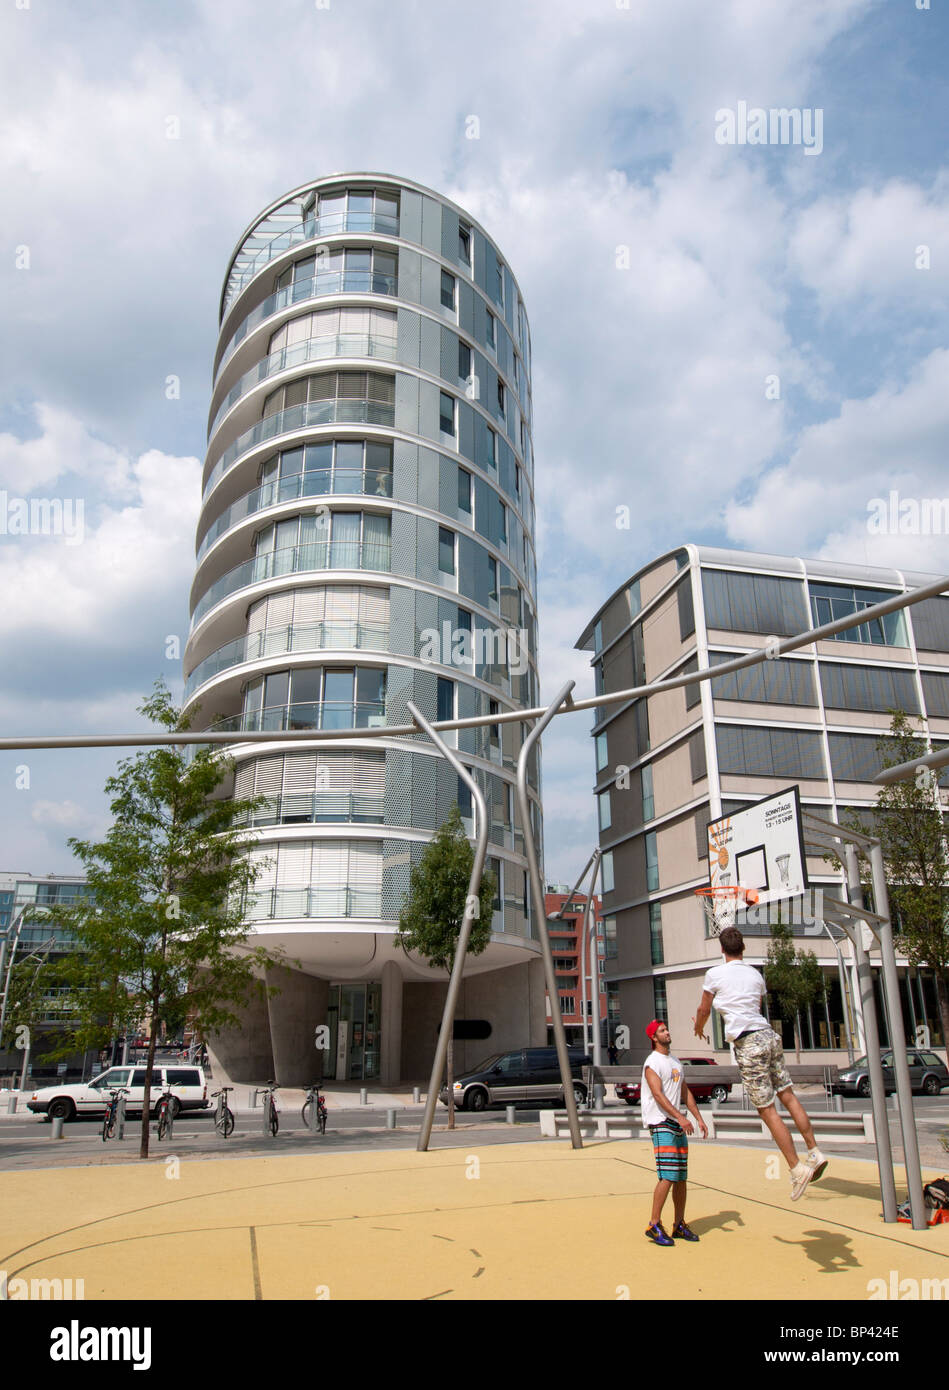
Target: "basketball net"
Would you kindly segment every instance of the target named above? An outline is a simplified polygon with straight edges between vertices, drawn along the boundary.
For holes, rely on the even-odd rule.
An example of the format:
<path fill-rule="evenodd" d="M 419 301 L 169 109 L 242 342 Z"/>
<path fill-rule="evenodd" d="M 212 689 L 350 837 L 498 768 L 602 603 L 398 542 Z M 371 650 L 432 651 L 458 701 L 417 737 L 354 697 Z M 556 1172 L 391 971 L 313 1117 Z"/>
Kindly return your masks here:
<path fill-rule="evenodd" d="M 740 909 L 751 905 L 758 901 L 758 893 L 753 889 L 749 889 L 739 886 L 704 887 L 694 891 L 701 903 L 706 917 L 709 935 L 718 936 L 725 928 L 734 926 Z"/>

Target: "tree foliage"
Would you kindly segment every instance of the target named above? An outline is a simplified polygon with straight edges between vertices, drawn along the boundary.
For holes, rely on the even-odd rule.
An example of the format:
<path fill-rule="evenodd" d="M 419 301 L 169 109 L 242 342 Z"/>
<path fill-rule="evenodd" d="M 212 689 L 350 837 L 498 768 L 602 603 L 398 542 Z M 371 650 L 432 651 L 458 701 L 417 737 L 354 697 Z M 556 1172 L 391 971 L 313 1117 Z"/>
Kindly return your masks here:
<path fill-rule="evenodd" d="M 72 1021 L 64 1047 L 99 1047 L 116 1035 L 149 1027 L 148 1072 L 142 1130 L 142 1157 L 147 1157 L 149 1088 L 159 1030 L 176 1037 L 188 1020 L 204 1035 L 239 1024 L 238 1012 L 251 990 L 264 988 L 256 975 L 279 956 L 247 942 L 243 902 L 259 870 L 249 859 L 250 840 L 239 830 L 258 801 L 221 798 L 219 788 L 234 764 L 210 747 L 198 747 L 189 760 L 182 746 L 160 746 L 121 762 L 106 786 L 114 823 L 101 843 L 71 839 L 68 843 L 83 864 L 91 896 L 56 914 L 76 939 L 77 948 L 61 965 L 71 984 Z M 189 728 L 160 682 L 140 711 L 170 732 Z"/>
<path fill-rule="evenodd" d="M 800 1060 L 800 1039 L 799 1016 L 810 1005 L 824 998 L 826 985 L 823 973 L 814 953 L 795 948 L 791 928 L 780 921 L 772 925 L 765 972 L 765 982 L 777 1005 L 781 1017 L 793 1024 L 797 1060 Z"/>
<path fill-rule="evenodd" d="M 445 823 L 426 847 L 419 862 L 412 870 L 409 890 L 400 916 L 396 942 L 406 950 L 412 950 L 427 959 L 431 968 L 451 969 L 466 905 L 474 852 L 465 834 L 459 809 L 456 803 Z M 492 875 L 484 873 L 468 945 L 468 954 L 481 955 L 489 943 L 496 883 Z"/>

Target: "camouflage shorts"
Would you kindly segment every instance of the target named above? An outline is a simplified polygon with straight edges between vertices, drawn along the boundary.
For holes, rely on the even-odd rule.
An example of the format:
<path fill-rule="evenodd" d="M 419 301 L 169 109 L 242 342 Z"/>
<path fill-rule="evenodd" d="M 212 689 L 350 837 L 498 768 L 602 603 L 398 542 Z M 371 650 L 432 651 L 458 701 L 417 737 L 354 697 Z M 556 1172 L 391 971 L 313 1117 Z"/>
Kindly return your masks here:
<path fill-rule="evenodd" d="M 734 1046 L 736 1060 L 744 1086 L 754 1107 L 759 1109 L 774 1104 L 776 1094 L 793 1085 L 786 1067 L 781 1039 L 772 1029 L 766 1029 L 751 1033 L 735 1041 Z"/>

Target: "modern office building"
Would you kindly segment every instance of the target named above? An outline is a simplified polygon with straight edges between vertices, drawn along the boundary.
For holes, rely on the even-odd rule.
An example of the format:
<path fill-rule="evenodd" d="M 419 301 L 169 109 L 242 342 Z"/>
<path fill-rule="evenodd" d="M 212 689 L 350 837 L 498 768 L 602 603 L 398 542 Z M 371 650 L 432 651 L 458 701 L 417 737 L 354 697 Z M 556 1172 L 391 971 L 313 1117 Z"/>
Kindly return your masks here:
<path fill-rule="evenodd" d="M 467 787 L 425 736 L 386 737 L 385 727 L 409 723 L 409 699 L 431 720 L 491 715 L 537 704 L 534 508 L 529 329 L 522 297 L 508 264 L 482 227 L 455 204 L 408 180 L 360 172 L 318 179 L 273 202 L 243 232 L 224 275 L 186 665 L 186 709 L 198 712 L 194 725 L 247 731 L 247 741 L 234 745 L 236 795 L 266 798 L 252 825 L 261 873 L 246 915 L 258 941 L 283 948 L 299 965 L 273 975 L 282 992 L 214 1044 L 225 1071 L 297 1085 L 314 1077 L 314 1028 L 329 1024 L 329 1047 L 318 1056 L 325 1078 L 391 1081 L 428 1075 L 446 986 L 426 965 L 394 947 L 393 936 L 412 865 L 456 801 L 472 829 Z M 514 773 L 521 726 L 506 723 L 447 735 L 484 790 L 490 817 L 489 867 L 499 882 L 490 947 L 468 964 L 461 1012 L 489 1023 L 497 1050 L 544 1039 L 543 984 L 521 829 L 514 824 Z M 305 729 L 339 732 L 318 744 L 254 742 L 256 731 Z M 542 845 L 537 758 L 530 769 L 535 841 Z M 347 739 L 347 730 L 378 728 L 374 738 Z"/>
<path fill-rule="evenodd" d="M 653 1016 L 666 1017 L 680 1048 L 697 1046 L 691 1028 L 704 972 L 720 955 L 693 890 L 708 882 L 708 822 L 791 785 L 798 785 L 804 809 L 837 821 L 852 807 L 867 818 L 879 789 L 870 784 L 881 766 L 876 740 L 888 731 L 893 707 L 913 715 L 935 749 L 949 741 L 949 597 L 937 597 L 736 673 L 598 710 L 594 736 L 611 1024 L 626 1023 L 635 1047 Z M 822 561 L 707 548 L 689 544 L 651 561 L 609 598 L 580 637 L 578 648 L 592 651 L 597 694 L 618 691 L 725 662 L 749 650 L 854 613 L 939 577 Z M 835 1063 L 846 1059 L 845 1007 L 838 981 L 837 948 L 814 918 L 813 895 L 806 897 L 792 931 L 827 971 L 828 999 L 801 1019 L 803 1044 L 810 1056 Z M 907 1037 L 944 1047 L 932 976 L 900 961 Z M 747 962 L 763 965 L 771 926 L 739 915 L 737 924 L 747 933 Z M 841 876 L 822 858 L 807 858 L 809 882 L 843 898 Z M 721 1053 L 725 1043 L 715 1015 L 714 1048 Z"/>
<path fill-rule="evenodd" d="M 607 1015 L 606 983 L 602 973 L 605 960 L 605 942 L 600 898 L 594 894 L 590 934 L 585 930 L 585 918 L 588 896 L 582 893 L 569 894 L 569 885 L 547 884 L 545 896 L 545 909 L 555 968 L 560 1012 L 568 1045 L 581 1045 L 592 1040 L 590 1018 L 597 1018 L 601 1031 L 601 1040 L 605 1048 L 608 1042 L 604 1027 Z M 547 1016 L 547 1043 L 553 1046 L 552 1018 L 548 1005 Z M 590 935 L 594 943 L 592 971 L 591 966 Z"/>

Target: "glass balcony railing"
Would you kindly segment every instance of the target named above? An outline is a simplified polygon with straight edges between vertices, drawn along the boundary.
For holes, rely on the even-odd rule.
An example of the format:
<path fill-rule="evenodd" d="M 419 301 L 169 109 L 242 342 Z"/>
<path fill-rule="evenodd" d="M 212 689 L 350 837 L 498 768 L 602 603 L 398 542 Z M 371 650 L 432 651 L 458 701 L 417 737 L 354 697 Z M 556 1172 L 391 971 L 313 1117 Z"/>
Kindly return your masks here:
<path fill-rule="evenodd" d="M 389 571 L 391 563 L 391 547 L 389 542 L 362 542 L 329 540 L 302 544 L 264 553 L 240 564 L 221 577 L 199 599 L 192 618 L 192 629 L 210 608 L 233 592 L 268 579 L 299 572 L 329 569 Z"/>
<path fill-rule="evenodd" d="M 314 401 L 290 407 L 263 418 L 231 444 L 218 459 L 204 487 L 202 501 L 206 499 L 223 475 L 243 453 L 268 440 L 293 431 L 337 423 L 354 423 L 393 428 L 395 412 L 394 405 L 363 399 L 331 399 Z"/>
<path fill-rule="evenodd" d="M 382 792 L 315 791 L 286 793 L 270 798 L 254 812 L 235 819 L 234 825 L 257 827 L 292 824 L 352 823 L 382 823 L 384 819 L 384 796 Z"/>
<path fill-rule="evenodd" d="M 398 295 L 397 277 L 374 271 L 332 271 L 326 270 L 283 287 L 269 296 L 240 323 L 231 337 L 221 358 L 219 372 L 249 333 L 261 323 L 288 306 L 318 297 L 342 293 L 365 293 L 393 297 Z"/>
<path fill-rule="evenodd" d="M 245 517 L 279 504 L 305 497 L 341 494 L 392 497 L 392 475 L 390 469 L 354 468 L 340 466 L 334 469 L 313 470 L 266 482 L 237 500 L 214 521 L 202 539 L 196 557 L 199 562 L 214 541 Z"/>
<path fill-rule="evenodd" d="M 381 889 L 354 889 L 347 884 L 333 885 L 321 884 L 316 886 L 265 889 L 250 892 L 245 899 L 243 916 L 248 920 L 300 918 L 379 918 L 381 914 Z"/>
<path fill-rule="evenodd" d="M 185 684 L 185 698 L 189 699 L 204 682 L 226 670 L 246 662 L 296 651 L 312 651 L 325 648 L 386 650 L 389 638 L 389 624 L 351 621 L 324 622 L 324 620 L 249 633 L 219 648 L 192 670 Z"/>
<path fill-rule="evenodd" d="M 355 728 L 382 727 L 385 723 L 385 701 L 362 702 L 329 700 L 317 702 L 304 702 L 245 711 L 241 714 L 221 720 L 211 725 L 211 731 L 252 733 L 261 731 L 312 730 L 332 730 L 347 731 Z"/>
<path fill-rule="evenodd" d="M 208 433 L 210 439 L 224 416 L 244 395 L 256 385 L 288 369 L 304 363 L 338 357 L 349 358 L 373 357 L 389 361 L 395 361 L 397 342 L 395 338 L 366 334 L 340 334 L 312 338 L 276 351 L 262 360 L 253 368 L 242 376 L 225 398 L 215 416 Z"/>
<path fill-rule="evenodd" d="M 268 264 L 288 250 L 319 237 L 352 232 L 365 234 L 372 233 L 394 236 L 399 235 L 399 220 L 397 216 L 364 212 L 342 212 L 309 217 L 277 234 L 254 252 L 241 251 L 237 255 L 226 292 L 225 311 L 248 283 Z"/>

